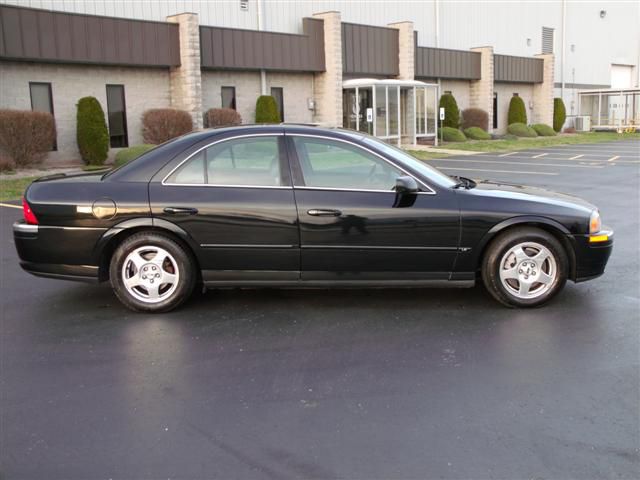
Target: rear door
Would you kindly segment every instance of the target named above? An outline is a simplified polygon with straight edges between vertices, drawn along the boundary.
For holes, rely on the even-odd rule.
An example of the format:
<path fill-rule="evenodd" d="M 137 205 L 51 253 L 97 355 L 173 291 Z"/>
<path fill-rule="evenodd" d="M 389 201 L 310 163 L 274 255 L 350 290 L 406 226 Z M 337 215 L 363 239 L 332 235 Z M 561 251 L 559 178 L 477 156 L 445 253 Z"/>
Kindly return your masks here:
<path fill-rule="evenodd" d="M 288 163 L 285 152 L 283 133 L 246 135 L 215 142 L 198 149 L 181 162 L 161 181 L 155 181 L 150 184 L 150 198 L 153 217 L 174 223 L 186 231 L 200 248 L 197 253 L 203 272 L 203 281 L 210 283 L 242 283 L 280 280 L 289 281 L 299 279 L 299 237 L 295 204 Z"/>
<path fill-rule="evenodd" d="M 427 188 L 417 194 L 399 195 L 394 191 L 396 178 L 408 174 L 378 154 L 349 141 L 318 136 L 286 134 L 292 163 L 300 230 L 302 280 L 449 280 L 458 248 L 459 216 L 455 194 L 451 191 L 437 191 Z"/>

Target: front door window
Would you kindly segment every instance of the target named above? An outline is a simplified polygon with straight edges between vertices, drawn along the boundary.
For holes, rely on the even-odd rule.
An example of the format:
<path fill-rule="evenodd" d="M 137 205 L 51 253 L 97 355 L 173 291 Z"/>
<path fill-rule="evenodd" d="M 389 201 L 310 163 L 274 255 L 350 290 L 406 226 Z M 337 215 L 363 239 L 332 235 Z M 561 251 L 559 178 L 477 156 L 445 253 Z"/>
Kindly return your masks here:
<path fill-rule="evenodd" d="M 306 186 L 311 187 L 332 189 L 393 191 L 396 179 L 403 174 L 400 170 L 379 157 L 351 144 L 327 139 L 307 137 L 294 137 L 294 142 Z"/>

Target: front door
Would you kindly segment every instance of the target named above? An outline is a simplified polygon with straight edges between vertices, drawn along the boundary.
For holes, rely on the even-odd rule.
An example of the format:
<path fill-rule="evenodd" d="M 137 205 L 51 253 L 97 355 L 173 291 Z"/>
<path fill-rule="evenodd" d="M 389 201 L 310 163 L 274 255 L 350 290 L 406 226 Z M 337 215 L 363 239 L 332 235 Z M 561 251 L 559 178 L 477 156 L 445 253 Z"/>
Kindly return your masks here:
<path fill-rule="evenodd" d="M 396 179 L 407 174 L 378 155 L 351 142 L 315 136 L 286 135 L 292 157 L 296 200 L 300 225 L 301 261 L 302 280 L 447 280 L 452 270 L 458 246 L 459 220 L 454 193 L 450 191 L 424 191 L 419 193 L 399 196 L 394 190 Z"/>
<path fill-rule="evenodd" d="M 194 153 L 162 182 L 151 182 L 150 187 L 150 199 L 153 216 L 174 223 L 187 232 L 200 247 L 197 254 L 203 273 L 203 280 L 208 283 L 246 283 L 250 281 L 297 280 L 299 276 L 299 238 L 296 211 L 288 164 L 283 146 L 283 134 L 246 136 L 217 142 Z"/>

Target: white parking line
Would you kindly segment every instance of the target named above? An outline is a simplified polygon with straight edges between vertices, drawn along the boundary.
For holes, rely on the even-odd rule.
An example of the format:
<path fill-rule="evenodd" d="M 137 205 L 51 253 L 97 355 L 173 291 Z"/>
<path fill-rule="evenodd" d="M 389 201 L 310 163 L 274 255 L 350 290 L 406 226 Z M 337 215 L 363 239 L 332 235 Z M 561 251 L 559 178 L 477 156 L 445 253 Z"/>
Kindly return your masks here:
<path fill-rule="evenodd" d="M 544 172 L 532 172 L 526 171 L 504 170 L 477 169 L 471 168 L 465 168 L 443 167 L 438 167 L 438 169 L 443 170 L 468 171 L 488 172 L 495 173 L 509 173 L 518 174 L 541 175 L 547 175 L 556 176 L 560 173 Z"/>
<path fill-rule="evenodd" d="M 10 204 L 0 203 L 0 206 L 3 207 L 19 209 L 20 209 L 24 208 L 22 206 L 14 205 Z"/>
<path fill-rule="evenodd" d="M 573 157 L 569 158 L 569 160 L 575 160 L 580 158 L 584 156 L 584 154 L 579 154 L 581 155 L 577 155 Z"/>
<path fill-rule="evenodd" d="M 619 154 L 618 156 L 614 156 L 608 159 L 607 162 L 612 162 L 619 158 L 620 158 Z"/>
<path fill-rule="evenodd" d="M 444 158 L 440 159 L 433 159 L 432 161 L 441 163 L 442 162 L 447 163 L 445 162 L 479 163 L 489 163 L 511 165 L 520 165 L 543 166 L 555 167 L 572 168 L 596 168 L 600 169 L 606 167 L 603 165 L 595 166 L 589 165 L 585 165 L 573 164 L 573 165 L 549 163 L 523 162 L 518 161 L 518 162 L 491 160 L 467 159 L 453 159 Z"/>
<path fill-rule="evenodd" d="M 499 155 L 499 157 L 504 157 L 512 155 L 518 152 L 510 152 L 508 153 L 507 153 Z"/>
<path fill-rule="evenodd" d="M 531 158 L 538 158 L 543 157 L 548 155 L 548 153 L 543 153 L 536 155 Z"/>

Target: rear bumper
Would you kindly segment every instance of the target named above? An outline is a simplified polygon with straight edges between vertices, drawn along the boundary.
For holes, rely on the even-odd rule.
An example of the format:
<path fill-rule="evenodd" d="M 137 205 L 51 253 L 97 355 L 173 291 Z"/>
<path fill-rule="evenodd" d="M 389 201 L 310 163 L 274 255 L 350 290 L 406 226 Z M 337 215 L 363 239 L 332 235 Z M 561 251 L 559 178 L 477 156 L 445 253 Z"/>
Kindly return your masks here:
<path fill-rule="evenodd" d="M 72 258 L 69 249 L 74 247 L 67 242 L 72 239 L 60 237 L 62 231 L 50 229 L 45 227 L 45 231 L 37 225 L 30 225 L 21 220 L 13 224 L 14 241 L 20 261 L 20 266 L 26 271 L 37 276 L 87 282 L 99 282 L 99 270 L 98 266 L 82 264 L 72 264 L 67 261 L 77 259 L 82 261 L 83 257 L 79 253 Z"/>
<path fill-rule="evenodd" d="M 586 281 L 600 276 L 604 273 L 606 265 L 613 249 L 614 235 L 613 231 L 605 227 L 599 235 L 607 235 L 607 240 L 594 243 L 590 242 L 590 235 L 578 235 L 574 236 L 575 241 L 576 267 L 575 282 L 581 282 Z"/>

